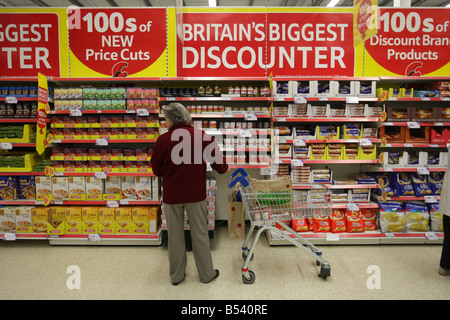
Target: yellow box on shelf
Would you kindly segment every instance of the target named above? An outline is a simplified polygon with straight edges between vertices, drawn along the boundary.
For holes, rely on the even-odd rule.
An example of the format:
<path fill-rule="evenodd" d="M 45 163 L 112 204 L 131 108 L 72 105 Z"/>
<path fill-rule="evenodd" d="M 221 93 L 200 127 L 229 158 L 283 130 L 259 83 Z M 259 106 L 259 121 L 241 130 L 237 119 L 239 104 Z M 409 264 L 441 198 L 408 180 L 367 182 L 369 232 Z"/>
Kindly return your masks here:
<path fill-rule="evenodd" d="M 358 150 L 359 159 L 370 160 L 376 160 L 377 158 L 377 149 L 376 145 L 371 145 L 373 146 L 360 146 Z"/>
<path fill-rule="evenodd" d="M 37 153 L 21 154 L 13 152 L 9 152 L 7 153 L 2 153 L 1 152 L 0 157 L 24 157 L 23 161 L 24 165 L 24 167 L 0 167 L 0 171 L 5 172 L 29 172 L 33 171 L 33 169 L 35 162 L 35 158 L 37 157 Z M 9 159 L 4 159 L 7 160 Z"/>

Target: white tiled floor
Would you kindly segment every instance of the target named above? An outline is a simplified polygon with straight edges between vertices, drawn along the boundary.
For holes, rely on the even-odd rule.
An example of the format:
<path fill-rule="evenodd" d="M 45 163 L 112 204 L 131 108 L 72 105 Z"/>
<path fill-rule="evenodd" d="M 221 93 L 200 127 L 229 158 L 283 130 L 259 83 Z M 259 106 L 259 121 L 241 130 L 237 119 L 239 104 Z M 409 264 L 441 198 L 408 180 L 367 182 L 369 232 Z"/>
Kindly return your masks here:
<path fill-rule="evenodd" d="M 450 299 L 450 276 L 444 277 L 437 274 L 442 245 L 383 245 L 361 246 L 321 246 L 323 256 L 331 265 L 331 277 L 324 281 L 318 277 L 314 260 L 293 246 L 282 246 L 270 247 L 263 236 L 259 242 L 250 269 L 256 273 L 256 281 L 251 285 L 244 285 L 241 279 L 242 256 L 241 251 L 242 240 L 232 240 L 227 238 L 227 226 L 223 225 L 217 228 L 213 249 L 213 259 L 216 268 L 220 269 L 220 277 L 208 285 L 199 282 L 192 253 L 188 251 L 188 266 L 186 280 L 178 286 L 171 286 L 168 271 L 167 247 L 61 246 L 50 246 L 47 241 L 30 241 L 0 242 L 0 299 L 197 299 L 240 299 L 384 299 Z M 80 289 L 68 289 L 66 282 L 71 275 L 66 271 L 71 264 L 80 267 Z M 380 289 L 369 289 L 367 285 L 375 274 L 366 272 L 371 265 L 379 266 Z"/>

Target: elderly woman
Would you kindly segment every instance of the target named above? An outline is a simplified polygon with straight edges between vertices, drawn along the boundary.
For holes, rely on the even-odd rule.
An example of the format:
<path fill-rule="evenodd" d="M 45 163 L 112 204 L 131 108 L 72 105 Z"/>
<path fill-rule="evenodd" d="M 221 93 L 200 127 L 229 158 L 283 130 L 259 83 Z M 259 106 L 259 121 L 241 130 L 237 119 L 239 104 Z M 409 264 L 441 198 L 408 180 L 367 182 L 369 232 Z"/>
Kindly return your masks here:
<path fill-rule="evenodd" d="M 208 161 L 213 169 L 222 174 L 228 171 L 228 166 L 216 142 L 202 130 L 194 128 L 191 124 L 191 118 L 184 106 L 178 103 L 171 103 L 163 108 L 168 132 L 161 135 L 154 145 L 151 161 L 153 171 L 155 175 L 162 177 L 163 200 L 167 222 L 168 236 L 168 248 L 171 280 L 173 285 L 177 285 L 185 279 L 186 257 L 186 249 L 184 235 L 184 209 L 187 213 L 192 241 L 192 247 L 200 281 L 204 283 L 208 283 L 219 276 L 219 271 L 213 268 L 207 225 L 206 190 L 206 161 Z"/>

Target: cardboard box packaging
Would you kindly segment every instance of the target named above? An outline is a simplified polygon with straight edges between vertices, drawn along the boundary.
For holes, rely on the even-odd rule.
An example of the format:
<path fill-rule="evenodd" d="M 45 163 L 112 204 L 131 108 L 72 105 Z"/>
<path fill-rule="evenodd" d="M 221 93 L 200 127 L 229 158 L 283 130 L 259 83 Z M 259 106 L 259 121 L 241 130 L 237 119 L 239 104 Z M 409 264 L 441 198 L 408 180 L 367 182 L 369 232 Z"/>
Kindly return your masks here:
<path fill-rule="evenodd" d="M 9 233 L 11 232 L 15 232 L 16 226 L 16 212 L 15 207 L 6 206 L 1 208 L 0 209 L 0 231 Z"/>
<path fill-rule="evenodd" d="M 32 209 L 32 216 L 33 232 L 40 233 L 47 233 L 47 226 L 50 213 L 50 207 L 39 206 Z"/>
<path fill-rule="evenodd" d="M 33 232 L 32 223 L 32 209 L 35 207 L 25 206 L 20 206 L 16 207 L 16 232 L 19 233 L 29 233 Z"/>
<path fill-rule="evenodd" d="M 36 200 L 41 201 L 42 201 L 45 196 L 47 196 L 51 201 L 53 192 L 52 187 L 52 179 L 51 177 L 43 176 L 36 176 L 35 178 L 36 192 Z"/>
<path fill-rule="evenodd" d="M 82 201 L 86 200 L 86 177 L 69 177 L 69 200 L 78 200 Z"/>
<path fill-rule="evenodd" d="M 99 215 L 98 213 L 99 207 L 83 207 L 82 210 L 82 233 L 99 233 Z"/>
<path fill-rule="evenodd" d="M 125 233 L 127 234 L 132 233 L 133 229 L 132 220 L 132 208 L 130 207 L 118 207 L 120 208 L 116 208 L 115 212 L 116 234 L 121 234 Z"/>
<path fill-rule="evenodd" d="M 81 233 L 82 227 L 81 223 L 82 221 L 82 209 L 81 207 L 77 207 L 73 206 L 75 207 L 67 207 L 66 212 L 66 233 L 70 233 L 74 234 Z"/>
<path fill-rule="evenodd" d="M 114 234 L 116 229 L 115 228 L 115 208 L 101 207 L 98 209 L 99 229 L 99 233 L 102 234 Z"/>
<path fill-rule="evenodd" d="M 134 224 L 134 228 L 133 233 L 138 234 L 148 234 L 149 232 L 149 219 L 150 207 L 133 207 L 132 210 L 132 220 Z"/>

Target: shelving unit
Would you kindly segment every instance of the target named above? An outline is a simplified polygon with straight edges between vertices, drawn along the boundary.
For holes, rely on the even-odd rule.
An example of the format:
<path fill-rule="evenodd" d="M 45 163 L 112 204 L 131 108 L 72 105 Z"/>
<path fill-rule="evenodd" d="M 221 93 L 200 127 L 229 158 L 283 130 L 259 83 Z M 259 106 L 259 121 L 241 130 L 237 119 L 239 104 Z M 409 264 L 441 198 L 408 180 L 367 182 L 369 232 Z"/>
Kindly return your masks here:
<path fill-rule="evenodd" d="M 272 129 L 278 126 L 323 125 L 358 123 L 374 128 L 389 127 L 408 127 L 412 124 L 421 127 L 450 127 L 450 122 L 438 120 L 432 121 L 391 121 L 383 114 L 379 116 L 355 116 L 297 117 L 289 115 L 278 115 L 274 113 L 274 108 L 291 104 L 310 103 L 321 106 L 339 106 L 343 104 L 364 104 L 385 108 L 407 104 L 410 108 L 425 104 L 440 107 L 447 106 L 450 97 L 391 97 L 386 99 L 378 97 L 329 97 L 323 96 L 295 97 L 274 94 L 268 78 L 224 78 L 49 78 L 50 86 L 57 86 L 61 87 L 82 85 L 124 87 L 140 86 L 158 88 L 167 92 L 182 88 L 198 89 L 200 85 L 217 85 L 221 92 L 207 96 L 190 96 L 160 95 L 158 99 L 159 109 L 164 105 L 173 102 L 179 102 L 191 109 L 191 115 L 197 126 L 201 126 L 209 134 L 219 139 L 245 139 L 245 146 L 223 144 L 222 150 L 225 154 L 244 155 L 245 161 L 236 158 L 229 162 L 231 168 L 268 169 L 275 163 L 281 165 L 298 166 L 308 165 L 314 168 L 330 167 L 344 177 L 353 172 L 417 172 L 417 167 L 386 167 L 378 156 L 374 159 L 355 159 L 347 160 L 325 159 L 320 160 L 310 159 L 280 158 L 276 160 L 275 153 L 279 143 L 290 144 L 293 148 L 297 145 L 326 144 L 361 145 L 368 142 L 376 146 L 377 152 L 401 149 L 410 150 L 445 150 L 447 143 L 415 142 L 389 142 L 380 137 L 349 139 L 300 139 L 293 137 L 276 136 Z M 307 233 L 302 235 L 314 243 L 326 244 L 442 243 L 443 234 L 438 232 L 422 233 L 384 233 L 377 231 L 370 231 L 360 234 L 321 234 Z M 144 144 L 151 146 L 157 139 L 111 139 L 101 138 L 90 139 L 86 137 L 82 139 L 53 139 L 51 142 L 54 147 L 70 144 L 91 147 L 90 145 L 119 147 L 125 145 L 140 146 Z M 375 78 L 325 78 L 320 81 L 364 81 L 375 82 L 378 87 L 402 84 L 411 85 L 444 81 L 450 81 L 450 77 L 436 78 L 404 77 L 377 77 Z M 77 117 L 101 115 L 121 116 L 128 115 L 139 116 L 140 112 L 136 110 L 83 110 L 74 114 L 68 110 L 51 110 L 49 117 L 62 116 Z M 160 243 L 161 231 L 156 235 L 137 236 L 131 235 L 116 237 L 112 235 L 102 235 L 100 242 L 115 244 L 135 244 Z M 269 92 L 267 96 L 244 97 L 228 93 L 227 89 L 229 85 L 268 87 Z M 50 239 L 54 244 L 94 244 L 99 241 L 88 240 L 88 235 L 67 235 Z M 329 188 L 336 191 L 348 189 L 378 189 L 378 184 L 365 185 L 361 184 L 341 185 L 329 184 Z M 138 175 L 146 177 L 155 176 L 150 172 L 114 172 L 108 171 L 107 176 L 129 177 Z M 60 201 L 57 205 L 107 205 L 107 201 Z M 96 172 L 67 172 L 55 171 L 55 176 L 76 177 L 80 176 L 93 177 Z M 37 205 L 42 204 L 33 200 L 0 201 L 3 205 Z M 36 119 L 14 118 L 0 119 L 0 123 L 36 123 Z M 118 205 L 159 205 L 158 201 L 119 201 Z M 0 175 L 22 176 L 26 175 L 45 176 L 45 172 L 0 172 Z M 249 138 L 254 139 L 267 138 L 271 141 L 266 147 L 248 145 Z M 253 161 L 249 157 L 250 153 L 265 153 L 270 161 Z M 17 239 L 47 239 L 48 235 L 17 234 Z M 29 84 L 37 81 L 37 79 L 0 79 L 0 83 L 11 81 L 16 84 L 21 82 Z M 378 202 L 357 202 L 360 208 L 378 209 Z M 11 143 L 11 148 L 35 148 L 35 143 Z M 424 200 L 420 197 L 388 197 L 390 201 Z M 223 106 L 223 111 L 203 109 L 199 113 L 198 106 Z M 347 203 L 336 202 L 332 205 L 332 209 L 346 209 Z M 18 97 L 17 102 L 33 102 L 38 98 Z M 446 167 L 428 167 L 429 172 L 444 172 Z M 232 122 L 246 127 L 225 128 L 225 123 Z M 276 78 L 272 81 L 299 81 L 299 78 Z M 282 244 L 279 240 L 267 235 L 271 245 Z M 151 110 L 148 115 L 159 117 L 164 120 L 158 111 Z M 74 124 L 63 128 L 86 128 L 85 125 Z M 112 124 L 103 127 L 116 128 L 123 128 L 122 124 Z M 204 128 L 205 121 L 216 126 L 211 128 Z M 300 79 L 307 81 L 318 80 L 313 78 Z M 0 103 L 6 101 L 6 97 L 0 97 Z M 372 191 L 372 200 L 380 200 L 374 195 Z M 101 124 L 90 126 L 102 129 Z M 263 108 L 268 111 L 256 110 L 254 108 Z M 260 123 L 263 127 L 255 128 Z M 294 183 L 293 190 L 297 189 Z M 50 126 L 56 128 L 62 126 Z M 160 131 L 164 131 L 164 125 Z"/>

